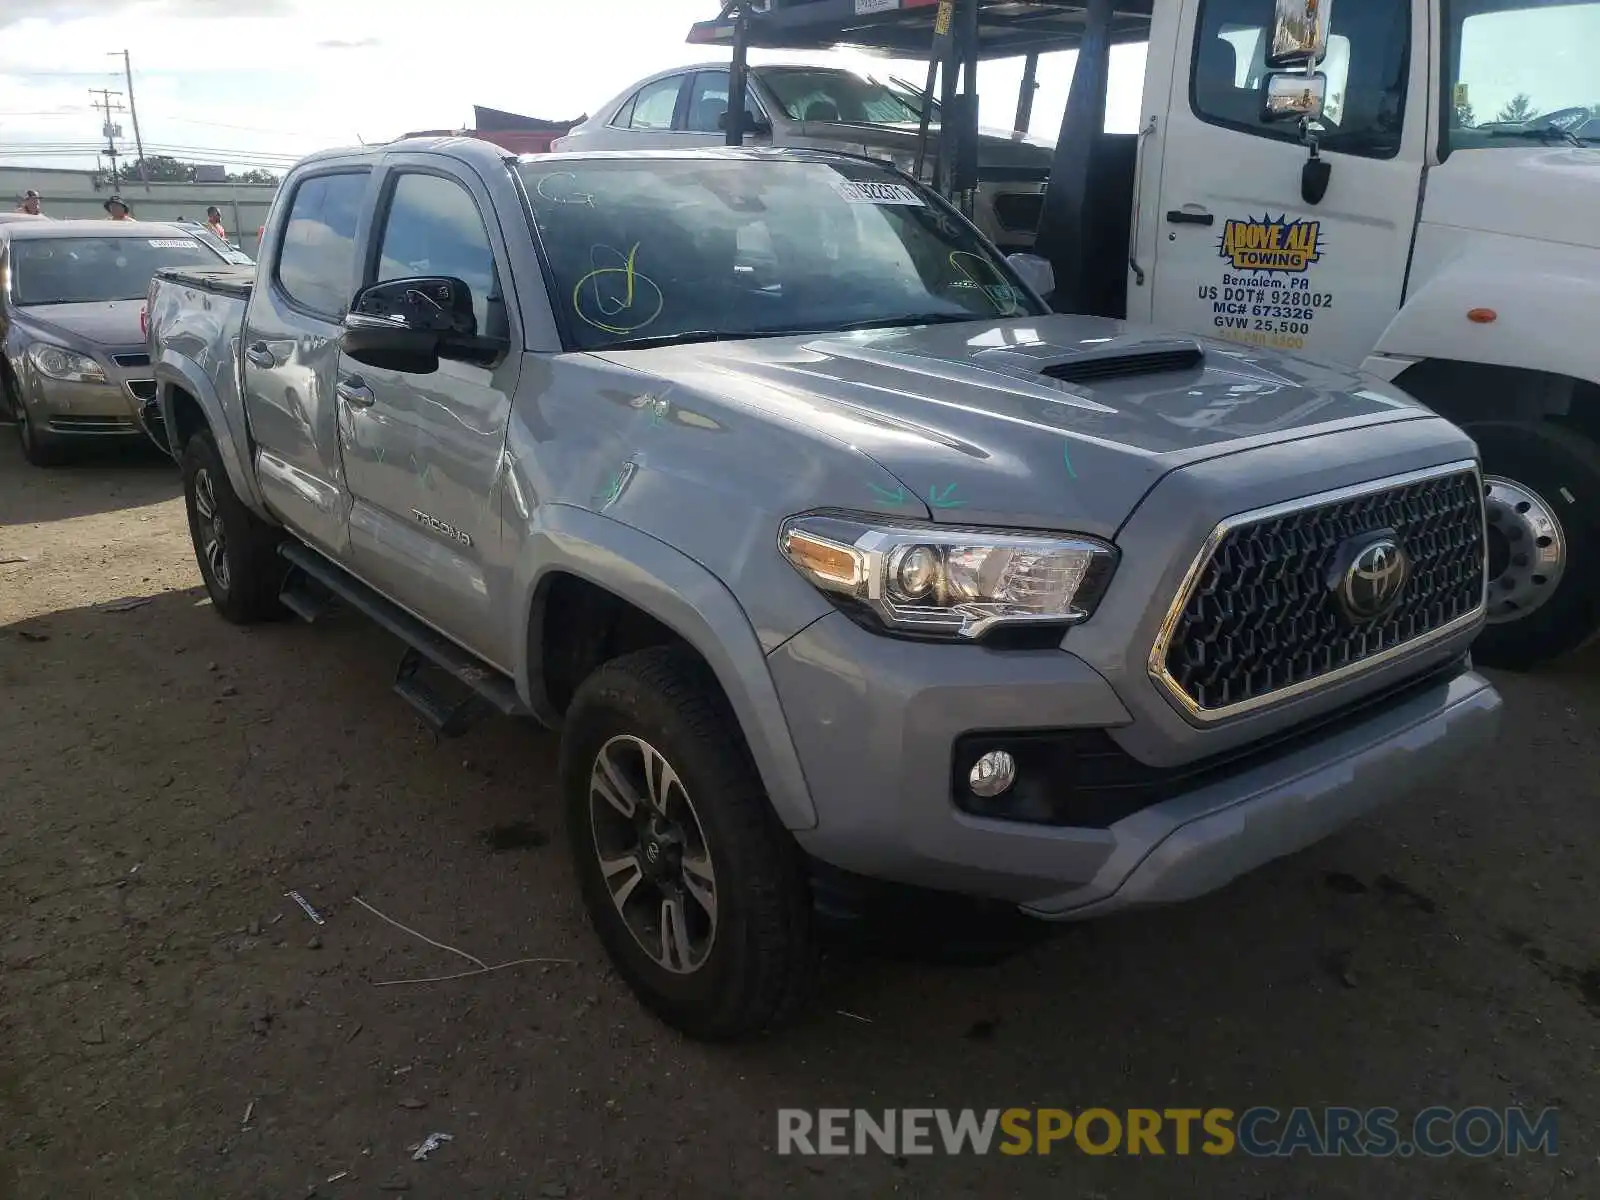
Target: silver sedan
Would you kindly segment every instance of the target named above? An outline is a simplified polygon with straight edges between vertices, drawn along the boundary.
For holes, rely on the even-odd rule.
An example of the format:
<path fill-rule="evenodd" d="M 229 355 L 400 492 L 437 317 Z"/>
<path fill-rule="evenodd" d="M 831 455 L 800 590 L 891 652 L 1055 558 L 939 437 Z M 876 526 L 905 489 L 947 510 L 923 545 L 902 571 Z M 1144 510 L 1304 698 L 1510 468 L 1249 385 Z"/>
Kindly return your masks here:
<path fill-rule="evenodd" d="M 14 420 L 25 457 L 34 465 L 51 465 L 69 457 L 73 446 L 89 439 L 141 436 L 156 392 L 141 317 L 153 272 L 163 267 L 224 265 L 221 255 L 176 225 L 129 221 L 77 220 L 0 223 L 0 341 L 4 341 L 0 369 L 1 409 Z"/>

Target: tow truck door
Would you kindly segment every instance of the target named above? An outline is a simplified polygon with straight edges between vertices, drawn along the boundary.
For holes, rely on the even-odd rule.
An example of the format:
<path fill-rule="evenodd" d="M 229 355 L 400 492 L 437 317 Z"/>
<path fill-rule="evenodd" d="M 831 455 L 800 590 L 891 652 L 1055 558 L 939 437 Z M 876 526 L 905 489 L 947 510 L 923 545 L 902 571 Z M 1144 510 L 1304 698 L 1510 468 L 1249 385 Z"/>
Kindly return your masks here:
<path fill-rule="evenodd" d="M 1310 203 L 1302 194 L 1302 169 L 1310 156 L 1295 122 L 1269 123 L 1261 118 L 1265 47 L 1271 39 L 1274 0 L 1188 0 L 1180 12 L 1156 212 L 1143 214 L 1145 226 L 1157 229 L 1152 287 L 1153 321 L 1162 325 L 1251 345 L 1358 363 L 1366 357 L 1400 306 L 1419 202 L 1430 105 L 1428 0 L 1321 0 L 1332 6 L 1328 54 L 1317 69 L 1328 77 L 1320 153 L 1331 167 L 1331 179 L 1320 203 Z"/>

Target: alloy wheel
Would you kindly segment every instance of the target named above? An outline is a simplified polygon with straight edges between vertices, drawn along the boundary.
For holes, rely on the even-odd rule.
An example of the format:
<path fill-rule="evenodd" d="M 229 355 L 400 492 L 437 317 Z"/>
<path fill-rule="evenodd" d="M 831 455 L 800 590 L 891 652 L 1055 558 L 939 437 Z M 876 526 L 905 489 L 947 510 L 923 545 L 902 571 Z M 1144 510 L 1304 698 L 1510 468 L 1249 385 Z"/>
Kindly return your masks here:
<path fill-rule="evenodd" d="M 197 538 L 214 582 L 224 592 L 229 590 L 231 579 L 227 555 L 227 538 L 222 515 L 216 497 L 214 486 L 208 470 L 203 467 L 196 471 L 193 482 Z"/>
<path fill-rule="evenodd" d="M 1567 545 L 1554 508 L 1530 487 L 1505 478 L 1487 475 L 1484 482 L 1488 543 L 1488 621 L 1492 624 L 1521 620 L 1545 604 L 1554 594 L 1567 566 Z"/>
<path fill-rule="evenodd" d="M 590 774 L 589 803 L 592 839 L 605 887 L 618 914 L 643 952 L 660 967 L 677 975 L 691 974 L 703 966 L 714 945 L 718 926 L 716 881 L 705 833 L 686 787 L 666 758 L 646 740 L 627 734 L 612 737 L 597 751 Z"/>

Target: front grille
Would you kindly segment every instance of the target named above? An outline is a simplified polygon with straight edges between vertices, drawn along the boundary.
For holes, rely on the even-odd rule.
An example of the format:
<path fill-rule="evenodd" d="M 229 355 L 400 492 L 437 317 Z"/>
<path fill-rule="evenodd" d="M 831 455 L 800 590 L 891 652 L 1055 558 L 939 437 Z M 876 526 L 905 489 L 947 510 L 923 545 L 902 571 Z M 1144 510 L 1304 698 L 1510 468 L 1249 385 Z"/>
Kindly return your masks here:
<path fill-rule="evenodd" d="M 127 381 L 125 385 L 129 393 L 134 397 L 141 400 L 152 400 L 156 398 L 157 392 L 157 387 L 154 380 L 145 379 Z"/>
<path fill-rule="evenodd" d="M 118 366 L 126 368 L 148 367 L 150 363 L 149 355 L 145 353 L 112 354 L 112 361 Z"/>
<path fill-rule="evenodd" d="M 1044 197 L 1042 193 L 1013 193 L 995 195 L 993 203 L 996 220 L 1003 229 L 1016 232 L 1034 232 L 1039 224 Z"/>
<path fill-rule="evenodd" d="M 1457 466 L 1306 500 L 1297 505 L 1247 515 L 1220 528 L 1177 601 L 1152 660 L 1153 673 L 1195 717 L 1219 719 L 1377 664 L 1401 649 L 1445 633 L 1477 615 L 1483 604 L 1485 552 L 1481 481 L 1476 468 Z M 1335 590 L 1336 559 L 1353 538 L 1381 530 L 1392 530 L 1410 558 L 1410 573 L 1393 607 L 1377 618 L 1358 622 L 1345 615 Z"/>

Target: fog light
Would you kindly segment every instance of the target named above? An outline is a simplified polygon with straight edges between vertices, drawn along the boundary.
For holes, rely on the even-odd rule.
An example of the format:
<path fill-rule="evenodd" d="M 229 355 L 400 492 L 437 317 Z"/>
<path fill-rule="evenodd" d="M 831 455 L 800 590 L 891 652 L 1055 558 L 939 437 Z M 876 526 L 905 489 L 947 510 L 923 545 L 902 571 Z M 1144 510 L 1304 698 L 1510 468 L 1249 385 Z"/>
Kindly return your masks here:
<path fill-rule="evenodd" d="M 985 798 L 997 797 L 1007 791 L 1016 780 L 1016 764 L 1011 754 L 1003 750 L 993 750 L 982 755 L 973 766 L 969 774 L 969 787 L 974 795 Z"/>

